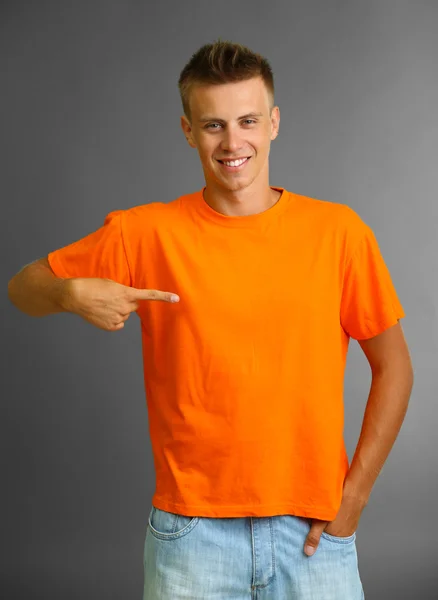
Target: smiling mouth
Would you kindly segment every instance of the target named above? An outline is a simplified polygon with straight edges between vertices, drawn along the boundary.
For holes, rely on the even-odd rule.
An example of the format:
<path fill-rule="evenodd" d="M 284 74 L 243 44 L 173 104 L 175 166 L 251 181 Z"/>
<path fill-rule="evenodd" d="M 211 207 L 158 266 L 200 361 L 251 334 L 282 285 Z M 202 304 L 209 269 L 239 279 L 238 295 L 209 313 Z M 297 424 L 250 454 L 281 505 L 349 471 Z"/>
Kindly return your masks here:
<path fill-rule="evenodd" d="M 241 158 L 232 159 L 228 159 L 226 162 L 233 162 L 243 160 L 248 160 L 252 157 L 239 157 Z M 225 161 L 226 160 L 221 160 L 217 159 L 219 163 L 225 164 Z"/>
<path fill-rule="evenodd" d="M 244 170 L 249 161 L 251 157 L 245 157 L 244 161 L 235 166 L 224 164 L 226 163 L 221 160 L 216 159 L 221 165 L 224 172 L 229 173 L 238 173 Z"/>

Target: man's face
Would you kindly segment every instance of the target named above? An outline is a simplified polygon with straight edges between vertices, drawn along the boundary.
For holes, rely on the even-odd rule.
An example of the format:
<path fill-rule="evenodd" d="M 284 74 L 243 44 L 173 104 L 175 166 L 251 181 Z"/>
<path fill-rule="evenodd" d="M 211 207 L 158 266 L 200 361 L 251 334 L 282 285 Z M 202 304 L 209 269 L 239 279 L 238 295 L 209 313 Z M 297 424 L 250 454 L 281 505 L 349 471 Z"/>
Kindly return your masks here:
<path fill-rule="evenodd" d="M 260 177 L 261 186 L 268 185 L 268 160 L 271 142 L 277 135 L 280 118 L 278 107 L 274 107 L 271 116 L 269 112 L 269 98 L 267 90 L 262 79 L 258 77 L 246 81 L 219 85 L 199 86 L 192 90 L 190 101 L 192 123 L 190 124 L 185 116 L 181 117 L 181 125 L 190 145 L 198 150 L 207 186 L 210 182 L 213 187 L 225 188 L 230 191 L 238 191 L 250 185 L 261 174 L 265 176 Z M 236 159 L 237 158 L 249 158 L 243 165 L 229 168 L 219 161 Z"/>

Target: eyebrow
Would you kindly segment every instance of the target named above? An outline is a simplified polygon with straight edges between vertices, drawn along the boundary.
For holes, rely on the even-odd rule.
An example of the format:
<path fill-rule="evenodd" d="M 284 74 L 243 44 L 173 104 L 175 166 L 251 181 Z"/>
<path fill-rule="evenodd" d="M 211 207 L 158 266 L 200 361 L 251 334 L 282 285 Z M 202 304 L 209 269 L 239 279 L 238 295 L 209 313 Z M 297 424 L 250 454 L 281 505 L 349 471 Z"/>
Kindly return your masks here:
<path fill-rule="evenodd" d="M 251 117 L 256 117 L 263 116 L 263 113 L 259 112 L 251 112 L 240 117 L 236 120 L 239 120 Z M 197 121 L 199 122 L 216 121 L 221 122 L 225 122 L 224 120 L 216 117 L 203 117 Z"/>

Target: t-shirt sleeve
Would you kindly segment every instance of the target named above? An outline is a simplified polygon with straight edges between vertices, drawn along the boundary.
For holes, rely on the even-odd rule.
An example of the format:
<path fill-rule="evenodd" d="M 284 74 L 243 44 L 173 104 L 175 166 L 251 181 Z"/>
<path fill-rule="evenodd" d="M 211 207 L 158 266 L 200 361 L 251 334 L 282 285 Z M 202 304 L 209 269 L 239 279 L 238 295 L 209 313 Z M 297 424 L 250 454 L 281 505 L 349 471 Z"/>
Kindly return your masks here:
<path fill-rule="evenodd" d="M 126 252 L 123 230 L 123 210 L 117 210 L 109 213 L 105 218 L 103 226 L 86 236 L 66 246 L 53 251 L 48 254 L 48 261 L 56 276 L 63 278 L 84 277 L 106 278 L 128 286 L 132 285 L 131 275 Z"/>
<path fill-rule="evenodd" d="M 362 222 L 363 230 L 359 243 L 347 264 L 344 276 L 341 304 L 341 324 L 346 333 L 351 337 L 357 340 L 367 339 L 375 336 L 397 323 L 405 314 L 396 292 L 388 269 L 381 254 L 375 235 L 369 226 Z"/>

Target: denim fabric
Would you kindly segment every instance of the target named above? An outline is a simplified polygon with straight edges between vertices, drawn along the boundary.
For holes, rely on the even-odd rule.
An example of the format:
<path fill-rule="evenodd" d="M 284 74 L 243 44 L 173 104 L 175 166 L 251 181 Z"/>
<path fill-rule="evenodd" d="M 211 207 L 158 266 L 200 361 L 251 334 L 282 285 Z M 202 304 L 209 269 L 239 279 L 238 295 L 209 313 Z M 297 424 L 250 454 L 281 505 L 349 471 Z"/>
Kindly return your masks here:
<path fill-rule="evenodd" d="M 144 550 L 144 600 L 363 600 L 365 596 L 359 574 L 356 547 L 356 533 L 348 537 L 335 537 L 323 532 L 316 553 L 310 557 L 304 554 L 304 542 L 310 528 L 310 521 L 306 518 L 289 515 L 261 517 L 211 518 L 180 515 L 162 510 L 152 506 L 148 520 Z"/>

